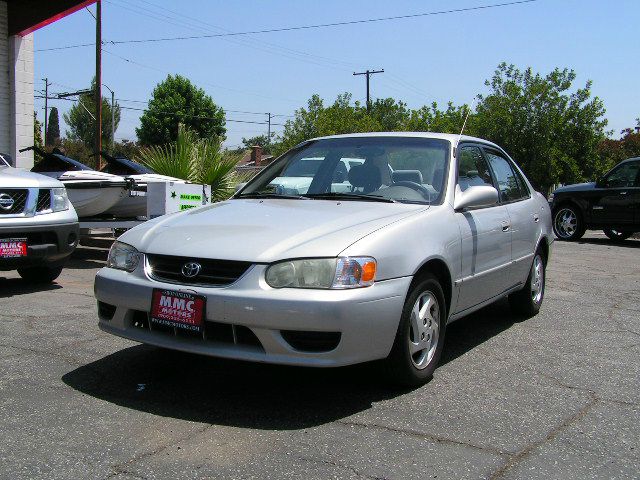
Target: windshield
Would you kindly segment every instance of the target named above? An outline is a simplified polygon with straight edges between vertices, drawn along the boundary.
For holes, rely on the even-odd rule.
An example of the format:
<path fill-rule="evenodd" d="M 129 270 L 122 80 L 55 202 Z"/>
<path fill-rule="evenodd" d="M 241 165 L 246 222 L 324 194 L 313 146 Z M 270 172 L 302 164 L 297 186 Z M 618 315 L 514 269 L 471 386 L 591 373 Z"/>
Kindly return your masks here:
<path fill-rule="evenodd" d="M 33 172 L 54 172 L 75 171 L 92 170 L 91 168 L 71 158 L 58 154 L 51 153 L 47 155 L 30 170 Z"/>
<path fill-rule="evenodd" d="M 241 191 L 235 198 L 264 196 L 296 199 L 319 198 L 338 198 L 346 200 L 379 200 L 409 203 L 440 203 L 443 199 L 450 144 L 447 140 L 415 137 L 352 137 L 348 138 L 334 138 L 312 141 L 285 154 L 268 167 Z"/>
<path fill-rule="evenodd" d="M 152 170 L 129 159 L 122 157 L 112 158 L 107 159 L 107 164 L 101 171 L 112 174 L 119 175 L 151 174 L 154 173 Z"/>

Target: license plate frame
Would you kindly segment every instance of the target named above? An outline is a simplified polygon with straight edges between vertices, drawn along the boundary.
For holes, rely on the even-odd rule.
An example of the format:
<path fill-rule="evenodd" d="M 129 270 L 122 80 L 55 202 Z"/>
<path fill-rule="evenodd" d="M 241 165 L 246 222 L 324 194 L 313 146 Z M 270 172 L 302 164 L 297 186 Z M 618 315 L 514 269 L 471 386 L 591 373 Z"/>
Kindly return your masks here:
<path fill-rule="evenodd" d="M 0 258 L 6 259 L 11 258 L 20 258 L 28 256 L 28 245 L 27 238 L 0 238 Z"/>
<path fill-rule="evenodd" d="M 152 325 L 171 327 L 191 332 L 199 333 L 203 332 L 206 315 L 206 297 L 189 292 L 166 289 L 159 289 L 157 288 L 152 290 L 151 309 L 149 318 Z"/>

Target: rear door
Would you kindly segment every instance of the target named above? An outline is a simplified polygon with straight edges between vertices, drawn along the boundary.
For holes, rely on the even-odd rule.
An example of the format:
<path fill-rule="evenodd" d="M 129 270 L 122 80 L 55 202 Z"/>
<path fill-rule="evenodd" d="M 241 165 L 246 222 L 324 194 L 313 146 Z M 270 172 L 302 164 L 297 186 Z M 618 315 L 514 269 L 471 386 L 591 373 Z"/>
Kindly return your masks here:
<path fill-rule="evenodd" d="M 592 223 L 603 226 L 617 227 L 633 226 L 640 194 L 637 179 L 640 169 L 640 160 L 636 161 L 626 162 L 619 165 L 606 176 L 598 185 L 598 194 L 591 205 Z"/>
<path fill-rule="evenodd" d="M 454 214 L 461 233 L 461 279 L 457 313 L 473 307 L 504 292 L 509 286 L 510 280 L 511 248 L 511 233 L 509 216 L 505 205 L 498 204 L 490 207 L 472 209 Z M 486 185 L 495 186 L 490 170 L 480 146 L 473 144 L 463 144 L 458 147 L 458 178 L 456 191 L 461 192 L 474 185 Z"/>
<path fill-rule="evenodd" d="M 512 239 L 512 264 L 509 271 L 510 281 L 509 287 L 524 283 L 528 276 L 541 227 L 539 211 L 535 207 L 535 202 L 524 180 L 517 169 L 504 153 L 496 149 L 484 147 L 484 152 L 497 183 L 500 197 L 500 202 L 505 205 L 509 216 Z"/>

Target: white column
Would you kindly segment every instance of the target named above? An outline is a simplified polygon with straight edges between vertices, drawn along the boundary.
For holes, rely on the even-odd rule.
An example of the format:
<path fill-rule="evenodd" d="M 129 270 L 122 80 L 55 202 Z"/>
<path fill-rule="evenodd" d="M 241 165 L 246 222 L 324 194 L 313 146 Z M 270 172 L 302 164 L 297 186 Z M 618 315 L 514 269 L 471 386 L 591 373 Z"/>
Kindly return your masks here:
<path fill-rule="evenodd" d="M 10 105 L 11 101 L 9 78 L 9 51 L 8 24 L 7 3 L 0 0 L 0 152 L 10 154 L 12 154 L 11 145 L 11 129 L 10 125 L 11 111 Z"/>
<path fill-rule="evenodd" d="M 23 37 L 13 36 L 9 38 L 9 74 L 10 96 L 10 118 L 11 138 L 10 153 L 15 160 L 16 166 L 29 169 L 33 166 L 34 156 L 32 151 L 19 153 L 20 149 L 34 145 L 34 48 L 33 33 Z"/>

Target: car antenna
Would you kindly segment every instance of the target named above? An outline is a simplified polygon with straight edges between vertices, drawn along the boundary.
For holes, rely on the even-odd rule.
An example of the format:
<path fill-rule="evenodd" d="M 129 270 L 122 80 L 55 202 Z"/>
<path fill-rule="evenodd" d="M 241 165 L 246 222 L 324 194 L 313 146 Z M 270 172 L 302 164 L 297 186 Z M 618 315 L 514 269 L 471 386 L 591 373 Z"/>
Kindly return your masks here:
<path fill-rule="evenodd" d="M 469 109 L 467 105 L 465 105 L 466 114 L 465 117 L 461 130 L 455 145 L 454 150 L 458 148 L 457 147 L 460 141 L 464 131 L 469 115 Z"/>

